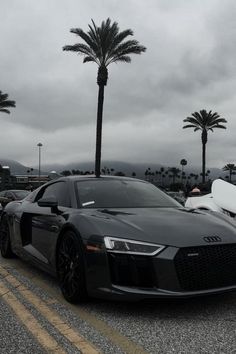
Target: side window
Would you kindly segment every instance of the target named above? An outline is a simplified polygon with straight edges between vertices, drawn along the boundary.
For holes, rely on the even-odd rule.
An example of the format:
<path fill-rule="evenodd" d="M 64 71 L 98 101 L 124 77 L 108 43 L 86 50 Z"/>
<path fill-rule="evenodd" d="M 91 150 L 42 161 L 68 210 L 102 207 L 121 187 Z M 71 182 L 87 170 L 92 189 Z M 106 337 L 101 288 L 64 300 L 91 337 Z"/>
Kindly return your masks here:
<path fill-rule="evenodd" d="M 58 200 L 58 204 L 59 206 L 70 207 L 70 202 L 69 193 L 67 185 L 67 183 L 63 181 L 59 182 L 58 182 L 51 184 L 44 189 L 40 191 L 36 198 L 36 201 L 41 198 L 45 198 L 54 196 Z"/>

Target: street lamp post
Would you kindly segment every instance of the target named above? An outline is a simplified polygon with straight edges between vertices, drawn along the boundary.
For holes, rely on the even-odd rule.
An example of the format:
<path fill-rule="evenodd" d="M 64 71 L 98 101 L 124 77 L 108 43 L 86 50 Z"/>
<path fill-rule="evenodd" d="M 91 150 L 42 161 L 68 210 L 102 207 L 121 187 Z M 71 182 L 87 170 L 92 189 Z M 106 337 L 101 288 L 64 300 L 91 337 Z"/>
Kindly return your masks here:
<path fill-rule="evenodd" d="M 41 148 L 43 145 L 43 144 L 39 142 L 37 145 L 39 148 L 39 177 L 38 175 L 39 179 L 39 183 L 40 182 L 41 172 Z"/>

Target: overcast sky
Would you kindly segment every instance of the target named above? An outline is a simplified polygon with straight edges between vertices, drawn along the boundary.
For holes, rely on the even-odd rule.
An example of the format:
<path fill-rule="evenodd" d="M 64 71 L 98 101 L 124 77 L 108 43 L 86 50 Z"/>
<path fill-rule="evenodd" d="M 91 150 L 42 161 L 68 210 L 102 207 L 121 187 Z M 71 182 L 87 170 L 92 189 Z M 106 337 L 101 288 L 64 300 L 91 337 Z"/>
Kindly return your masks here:
<path fill-rule="evenodd" d="M 92 18 L 97 25 L 109 17 L 118 23 L 120 30 L 131 28 L 134 32 L 134 38 L 147 47 L 147 51 L 141 55 L 133 55 L 131 64 L 112 64 L 109 68 L 109 80 L 105 90 L 102 159 L 132 162 L 155 162 L 170 166 L 179 165 L 180 159 L 188 159 L 188 165 L 201 165 L 201 145 L 199 132 L 194 133 L 192 129 L 182 130 L 183 120 L 193 112 L 204 109 L 216 111 L 228 121 L 226 130 L 216 129 L 214 133 L 209 133 L 209 141 L 207 147 L 207 167 L 221 167 L 230 162 L 236 163 L 236 118 L 236 0 L 142 0 L 128 0 L 124 2 L 112 0 L 42 0 L 38 1 L 26 0 L 1 0 L 0 25 L 1 46 L 0 55 L 0 90 L 9 94 L 9 98 L 16 101 L 16 109 L 12 108 L 10 115 L 0 113 L 0 157 L 13 159 L 30 166 L 36 166 L 38 162 L 38 142 L 42 143 L 42 164 L 88 161 L 94 160 L 97 98 L 98 87 L 96 83 L 97 67 L 95 63 L 83 63 L 83 57 L 71 52 L 62 52 L 63 45 L 77 43 L 80 39 L 70 32 L 71 28 L 79 27 L 87 31 Z"/>

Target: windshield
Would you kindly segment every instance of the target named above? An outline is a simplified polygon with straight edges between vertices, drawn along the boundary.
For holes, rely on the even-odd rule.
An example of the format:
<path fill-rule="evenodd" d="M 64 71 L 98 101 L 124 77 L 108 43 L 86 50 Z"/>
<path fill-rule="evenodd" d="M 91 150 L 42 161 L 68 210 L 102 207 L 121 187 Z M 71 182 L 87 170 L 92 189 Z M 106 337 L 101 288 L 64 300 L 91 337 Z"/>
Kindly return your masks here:
<path fill-rule="evenodd" d="M 180 207 L 181 205 L 152 184 L 140 181 L 130 180 L 123 180 L 103 178 L 97 179 L 94 178 L 93 180 L 77 181 L 76 185 L 78 193 L 79 203 L 83 208 L 131 208 L 164 207 Z"/>

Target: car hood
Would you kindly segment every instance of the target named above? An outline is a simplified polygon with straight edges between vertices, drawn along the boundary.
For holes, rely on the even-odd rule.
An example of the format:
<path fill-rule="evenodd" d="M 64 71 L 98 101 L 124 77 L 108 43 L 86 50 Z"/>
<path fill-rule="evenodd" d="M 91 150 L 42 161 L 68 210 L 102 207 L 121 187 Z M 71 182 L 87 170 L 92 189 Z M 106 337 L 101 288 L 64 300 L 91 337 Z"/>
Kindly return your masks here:
<path fill-rule="evenodd" d="M 89 212 L 90 219 L 94 224 L 100 235 L 127 238 L 154 243 L 179 247 L 187 247 L 203 245 L 208 245 L 203 237 L 214 236 L 220 237 L 223 243 L 232 243 L 236 242 L 236 226 L 232 223 L 228 217 L 220 214 L 211 214 L 202 211 L 183 208 L 141 208 L 139 209 L 106 209 Z"/>

